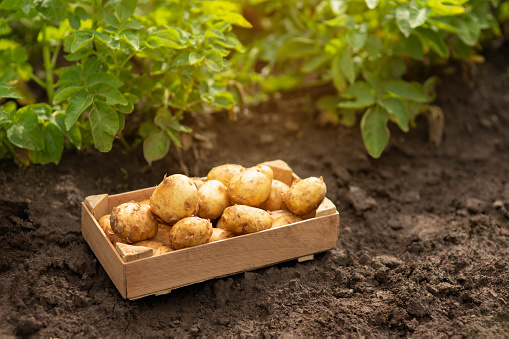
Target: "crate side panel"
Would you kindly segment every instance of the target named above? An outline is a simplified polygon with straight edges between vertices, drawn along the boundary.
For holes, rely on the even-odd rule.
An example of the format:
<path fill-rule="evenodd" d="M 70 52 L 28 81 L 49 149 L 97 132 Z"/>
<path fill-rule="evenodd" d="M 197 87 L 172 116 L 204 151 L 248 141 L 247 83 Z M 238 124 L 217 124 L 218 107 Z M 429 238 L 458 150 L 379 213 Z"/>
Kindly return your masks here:
<path fill-rule="evenodd" d="M 155 293 L 162 290 L 175 288 L 223 276 L 251 270 L 280 262 L 331 249 L 336 246 L 339 226 L 339 215 L 336 214 L 300 222 L 282 227 L 212 243 L 172 252 L 155 257 L 140 260 L 126 264 L 127 295 L 130 299 Z"/>
<path fill-rule="evenodd" d="M 82 232 L 83 236 L 99 261 L 122 296 L 126 299 L 126 292 L 125 269 L 123 262 L 97 223 L 94 217 L 83 202 L 82 204 Z"/>

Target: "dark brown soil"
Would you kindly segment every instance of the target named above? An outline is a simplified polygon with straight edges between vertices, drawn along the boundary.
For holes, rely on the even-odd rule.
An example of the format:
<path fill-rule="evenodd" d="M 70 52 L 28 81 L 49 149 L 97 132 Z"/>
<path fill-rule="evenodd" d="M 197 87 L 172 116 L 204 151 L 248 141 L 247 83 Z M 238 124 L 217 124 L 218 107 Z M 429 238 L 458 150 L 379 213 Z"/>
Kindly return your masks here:
<path fill-rule="evenodd" d="M 185 172 L 174 149 L 168 157 L 148 168 L 139 150 L 128 152 L 118 146 L 109 154 L 67 152 L 59 166 L 36 166 L 20 169 L 8 161 L 0 164 L 0 335 L 58 337 L 79 336 L 208 337 L 342 337 L 509 337 L 509 212 L 509 108 L 509 51 L 505 49 L 490 53 L 485 64 L 479 66 L 473 88 L 462 81 L 460 66 L 451 66 L 441 77 L 437 104 L 443 108 L 446 118 L 444 140 L 439 148 L 427 143 L 427 120 L 419 117 L 416 127 L 406 135 L 394 129 L 391 144 L 379 161 L 367 157 L 357 130 L 317 125 L 316 113 L 307 94 L 286 95 L 239 116 L 239 121 L 231 122 L 224 113 L 197 119 L 192 140 L 185 140 L 187 149 L 182 158 L 191 175 L 204 176 L 213 165 L 232 162 L 249 166 L 267 160 L 282 158 L 301 176 L 323 176 L 328 187 L 328 196 L 336 205 L 341 215 L 340 236 L 337 248 L 303 263 L 289 262 L 225 278 L 212 280 L 175 290 L 168 295 L 147 297 L 136 301 L 123 300 L 81 235 L 80 204 L 87 195 L 122 192 L 155 185 L 161 181 L 164 174 Z"/>

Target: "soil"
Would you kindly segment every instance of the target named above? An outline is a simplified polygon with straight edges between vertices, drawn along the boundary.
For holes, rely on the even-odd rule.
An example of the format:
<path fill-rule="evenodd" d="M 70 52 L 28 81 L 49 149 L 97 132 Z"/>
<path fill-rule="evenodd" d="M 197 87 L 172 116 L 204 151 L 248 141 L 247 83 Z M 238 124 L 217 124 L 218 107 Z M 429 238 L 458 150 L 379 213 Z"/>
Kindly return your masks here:
<path fill-rule="evenodd" d="M 379 160 L 366 156 L 358 128 L 346 128 L 320 124 L 311 99 L 315 93 L 290 93 L 240 113 L 236 123 L 221 113 L 193 119 L 193 138 L 185 138 L 182 157 L 173 148 L 166 158 L 147 167 L 140 148 L 127 152 L 119 143 L 111 153 L 66 151 L 59 166 L 50 165 L 19 168 L 11 162 L 0 162 L 0 331 L 0 335 L 58 337 L 76 336 L 213 337 L 434 337 L 509 337 L 509 137 L 509 49 L 504 48 L 486 54 L 486 62 L 478 66 L 473 82 L 464 82 L 460 64 L 434 71 L 440 76 L 436 103 L 445 113 L 444 139 L 439 147 L 428 143 L 428 120 L 421 116 L 408 134 L 392 129 L 391 143 Z M 118 193 L 155 185 L 167 174 L 180 173 L 203 177 L 215 164 L 238 163 L 246 166 L 279 158 L 284 160 L 301 176 L 323 176 L 328 188 L 328 196 L 336 205 L 341 216 L 340 233 L 337 247 L 306 262 L 293 261 L 177 289 L 166 295 L 147 297 L 134 301 L 123 299 L 81 235 L 80 205 L 86 196 L 103 193 Z"/>

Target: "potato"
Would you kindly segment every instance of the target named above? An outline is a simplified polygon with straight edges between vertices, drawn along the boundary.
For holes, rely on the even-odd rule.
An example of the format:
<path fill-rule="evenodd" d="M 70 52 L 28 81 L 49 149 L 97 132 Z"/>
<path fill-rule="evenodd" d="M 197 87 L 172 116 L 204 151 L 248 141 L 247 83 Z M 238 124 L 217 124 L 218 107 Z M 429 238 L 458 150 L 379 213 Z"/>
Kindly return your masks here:
<path fill-rule="evenodd" d="M 119 205 L 113 208 L 110 218 L 111 229 L 122 239 L 130 243 L 141 241 L 155 236 L 158 230 L 158 222 L 155 216 L 152 212 L 149 205 L 141 205 L 133 201 Z"/>
<path fill-rule="evenodd" d="M 273 220 L 271 228 L 275 228 L 303 220 L 301 217 L 291 214 L 286 214 L 278 217 L 274 219 Z"/>
<path fill-rule="evenodd" d="M 219 228 L 213 228 L 213 230 L 211 238 L 207 241 L 208 243 L 216 241 L 230 238 L 235 236 L 235 234 L 227 230 L 226 230 Z"/>
<path fill-rule="evenodd" d="M 105 232 L 106 236 L 110 241 L 114 246 L 117 242 L 124 242 L 121 238 L 112 231 L 110 223 L 110 214 L 108 214 L 101 217 L 98 222 L 100 226 L 103 230 Z"/>
<path fill-rule="evenodd" d="M 310 213 L 315 210 L 325 197 L 326 195 L 326 187 L 322 177 L 319 178 L 315 177 L 310 177 L 308 178 L 294 181 L 288 191 L 286 192 L 284 200 L 288 210 L 297 215 L 305 215 Z"/>
<path fill-rule="evenodd" d="M 202 218 L 209 219 L 215 219 L 220 217 L 223 212 L 225 208 L 229 206 L 229 200 L 226 187 L 223 183 L 217 180 L 209 180 L 200 187 L 198 191 L 199 203 L 199 209 L 197 215 Z"/>
<path fill-rule="evenodd" d="M 165 253 L 173 251 L 173 249 L 169 247 L 165 244 L 162 242 L 151 240 L 146 240 L 138 242 L 137 242 L 132 245 L 148 247 L 153 249 L 153 256 L 159 255 Z"/>
<path fill-rule="evenodd" d="M 169 235 L 170 244 L 173 249 L 181 249 L 206 243 L 212 235 L 213 229 L 212 224 L 210 220 L 197 217 L 187 217 L 178 221 L 172 228 Z"/>
<path fill-rule="evenodd" d="M 190 179 L 193 181 L 197 188 L 197 189 L 201 189 L 199 188 L 207 181 L 202 178 L 198 177 L 191 177 Z"/>
<path fill-rule="evenodd" d="M 232 177 L 237 174 L 245 170 L 245 167 L 237 164 L 226 164 L 218 166 L 211 169 L 207 175 L 207 180 L 217 180 L 222 182 L 226 186 L 227 186 Z"/>
<path fill-rule="evenodd" d="M 269 213 L 261 209 L 254 207 L 243 205 L 235 205 L 226 208 L 223 213 L 220 221 L 223 225 L 221 227 L 236 234 L 244 234 L 257 232 L 270 228 L 272 224 L 272 219 Z"/>
<path fill-rule="evenodd" d="M 232 204 L 245 205 L 255 207 L 263 203 L 268 197 L 271 191 L 273 177 L 271 168 L 263 165 L 258 165 L 249 168 L 244 171 L 239 173 L 232 177 L 227 187 L 228 195 Z"/>
<path fill-rule="evenodd" d="M 272 219 L 274 220 L 279 217 L 285 215 L 294 215 L 293 213 L 287 210 L 276 210 L 274 211 L 268 211 Z"/>
<path fill-rule="evenodd" d="M 150 199 L 148 199 L 138 202 L 140 205 L 144 204 L 149 205 L 150 203 Z"/>
<path fill-rule="evenodd" d="M 169 224 L 173 224 L 181 219 L 192 215 L 196 210 L 198 203 L 198 189 L 191 179 L 184 175 L 180 174 L 174 174 L 165 178 L 155 189 L 150 199 L 150 207 L 153 213 L 155 214 L 165 222 Z"/>
<path fill-rule="evenodd" d="M 159 223 L 158 226 L 158 230 L 157 234 L 153 237 L 148 240 L 151 240 L 161 242 L 168 246 L 170 246 L 169 237 L 170 231 L 172 227 L 172 226 L 169 225 L 164 223 Z"/>
<path fill-rule="evenodd" d="M 289 186 L 282 182 L 278 180 L 272 180 L 271 190 L 269 195 L 267 199 L 258 207 L 268 211 L 283 210 L 287 209 L 287 208 L 284 202 L 284 196 L 286 192 L 289 188 Z"/>
<path fill-rule="evenodd" d="M 224 229 L 225 229 L 224 223 L 222 218 L 220 218 L 217 222 L 215 228 Z"/>

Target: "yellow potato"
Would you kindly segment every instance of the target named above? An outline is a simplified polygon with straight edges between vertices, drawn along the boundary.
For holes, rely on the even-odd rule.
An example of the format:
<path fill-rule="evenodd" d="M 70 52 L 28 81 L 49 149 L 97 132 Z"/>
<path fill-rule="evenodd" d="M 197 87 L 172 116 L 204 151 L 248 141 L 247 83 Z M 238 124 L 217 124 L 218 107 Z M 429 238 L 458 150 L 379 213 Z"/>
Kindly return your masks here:
<path fill-rule="evenodd" d="M 169 235 L 170 244 L 173 249 L 181 249 L 206 243 L 212 235 L 213 226 L 210 220 L 197 217 L 187 217 L 178 221 L 172 228 Z"/>
<path fill-rule="evenodd" d="M 268 197 L 259 207 L 260 208 L 268 211 L 283 210 L 287 209 L 284 200 L 284 196 L 286 192 L 289 188 L 289 186 L 282 182 L 278 180 L 272 180 L 272 184 L 270 193 Z"/>
<path fill-rule="evenodd" d="M 213 228 L 213 232 L 211 237 L 208 241 L 208 243 L 216 241 L 230 238 L 235 236 L 236 235 L 232 232 L 219 228 Z"/>
<path fill-rule="evenodd" d="M 272 226 L 271 228 L 275 228 L 303 220 L 301 217 L 291 214 L 285 214 L 273 219 Z"/>
<path fill-rule="evenodd" d="M 101 217 L 98 222 L 100 226 L 103 230 L 105 232 L 106 236 L 110 241 L 114 246 L 117 242 L 124 242 L 121 238 L 112 231 L 110 223 L 110 214 L 108 214 Z"/>
<path fill-rule="evenodd" d="M 151 240 L 161 242 L 168 246 L 170 246 L 169 236 L 172 226 L 169 225 L 164 223 L 159 223 L 158 226 L 158 231 L 156 235 L 149 240 Z"/>
<path fill-rule="evenodd" d="M 228 195 L 232 204 L 246 205 L 256 207 L 263 203 L 268 197 L 271 191 L 273 176 L 271 167 L 261 165 L 257 165 L 235 175 L 230 181 L 227 187 Z"/>
<path fill-rule="evenodd" d="M 279 217 L 285 215 L 294 215 L 293 213 L 287 210 L 277 210 L 273 211 L 268 211 L 271 216 L 272 219 L 274 220 Z"/>
<path fill-rule="evenodd" d="M 221 229 L 225 229 L 224 223 L 222 218 L 220 218 L 217 222 L 215 228 Z"/>
<path fill-rule="evenodd" d="M 285 195 L 284 201 L 289 211 L 297 215 L 305 215 L 310 213 L 317 208 L 325 197 L 327 192 L 325 183 L 323 182 L 323 178 L 311 177 L 301 180 L 295 180 Z"/>
<path fill-rule="evenodd" d="M 197 189 L 201 189 L 199 188 L 207 181 L 202 178 L 198 177 L 191 177 L 190 179 L 193 181 L 197 188 Z"/>
<path fill-rule="evenodd" d="M 147 199 L 139 202 L 140 205 L 144 204 L 149 205 L 150 203 L 150 199 Z"/>
<path fill-rule="evenodd" d="M 229 198 L 228 198 L 226 186 L 217 180 L 209 180 L 202 185 L 198 191 L 199 201 L 199 205 L 198 216 L 202 218 L 211 219 L 215 219 L 221 216 L 225 208 L 229 206 Z"/>
<path fill-rule="evenodd" d="M 146 240 L 138 242 L 137 242 L 132 245 L 148 247 L 153 249 L 153 256 L 159 255 L 165 253 L 173 251 L 170 247 L 163 243 L 158 241 L 150 240 Z"/>
<path fill-rule="evenodd" d="M 133 201 L 131 202 L 127 202 L 113 208 L 110 218 L 110 225 L 114 233 L 124 240 L 130 243 L 141 241 L 155 236 L 158 230 L 158 221 L 154 214 L 152 213 L 149 205 L 141 205 Z"/>
<path fill-rule="evenodd" d="M 226 186 L 227 186 L 232 177 L 237 174 L 245 170 L 245 167 L 237 164 L 226 164 L 218 166 L 211 169 L 207 175 L 207 180 L 217 180 L 222 182 Z"/>
<path fill-rule="evenodd" d="M 254 207 L 243 205 L 236 205 L 225 208 L 220 221 L 222 224 L 222 228 L 227 230 L 236 234 L 244 234 L 256 232 L 271 228 L 272 220 L 269 213 L 261 209 Z"/>
<path fill-rule="evenodd" d="M 165 222 L 169 224 L 173 224 L 182 218 L 190 216 L 195 212 L 198 204 L 198 189 L 192 180 L 186 176 L 181 174 L 175 174 L 164 178 L 164 179 L 155 189 L 150 199 L 150 207 L 153 213 L 155 214 Z"/>

